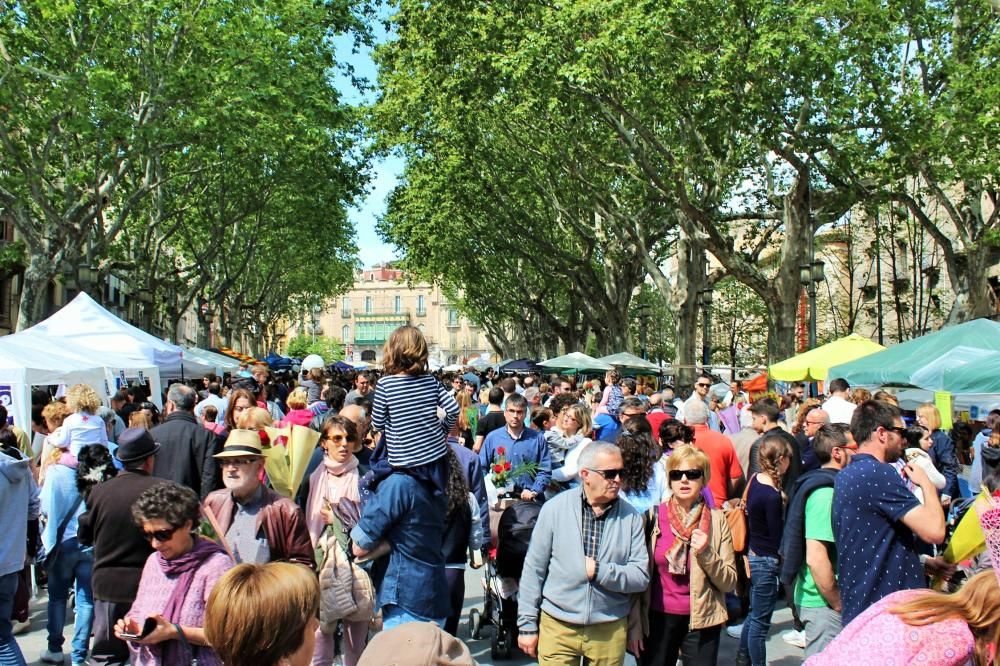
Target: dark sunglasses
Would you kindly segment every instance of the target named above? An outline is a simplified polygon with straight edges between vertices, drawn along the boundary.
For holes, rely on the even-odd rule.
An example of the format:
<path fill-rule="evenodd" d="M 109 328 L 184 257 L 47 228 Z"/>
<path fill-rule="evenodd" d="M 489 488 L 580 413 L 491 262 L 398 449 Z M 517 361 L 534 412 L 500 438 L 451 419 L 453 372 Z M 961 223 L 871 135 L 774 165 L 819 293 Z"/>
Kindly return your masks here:
<path fill-rule="evenodd" d="M 697 387 L 703 387 L 708 388 L 706 387 L 711 387 L 711 384 L 709 383 L 698 383 L 694 385 Z"/>
<path fill-rule="evenodd" d="M 888 427 L 884 427 L 884 430 L 893 432 L 899 436 L 905 438 L 905 434 L 907 429 L 904 427 L 890 426 Z"/>
<path fill-rule="evenodd" d="M 601 475 L 606 480 L 620 480 L 623 473 L 623 469 L 609 469 L 603 470 L 587 468 L 590 471 Z"/>
<path fill-rule="evenodd" d="M 180 527 L 179 526 L 166 529 L 153 531 L 151 532 L 143 530 L 143 535 L 146 540 L 150 542 L 154 540 L 158 541 L 162 543 L 170 540 Z"/>
<path fill-rule="evenodd" d="M 680 469 L 676 470 L 670 470 L 668 475 L 670 482 L 679 481 L 683 478 L 687 478 L 689 480 L 700 480 L 703 476 L 703 470 L 699 469 Z"/>

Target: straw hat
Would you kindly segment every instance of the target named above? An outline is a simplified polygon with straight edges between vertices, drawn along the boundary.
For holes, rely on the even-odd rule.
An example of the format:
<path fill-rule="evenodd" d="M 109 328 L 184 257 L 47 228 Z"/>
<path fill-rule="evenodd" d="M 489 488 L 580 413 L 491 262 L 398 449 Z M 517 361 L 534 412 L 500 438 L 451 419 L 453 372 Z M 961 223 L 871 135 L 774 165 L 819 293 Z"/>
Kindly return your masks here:
<path fill-rule="evenodd" d="M 263 449 L 260 436 L 257 430 L 239 429 L 231 430 L 223 448 L 220 453 L 214 455 L 214 458 L 224 458 L 254 456 L 258 456 L 263 457 Z"/>

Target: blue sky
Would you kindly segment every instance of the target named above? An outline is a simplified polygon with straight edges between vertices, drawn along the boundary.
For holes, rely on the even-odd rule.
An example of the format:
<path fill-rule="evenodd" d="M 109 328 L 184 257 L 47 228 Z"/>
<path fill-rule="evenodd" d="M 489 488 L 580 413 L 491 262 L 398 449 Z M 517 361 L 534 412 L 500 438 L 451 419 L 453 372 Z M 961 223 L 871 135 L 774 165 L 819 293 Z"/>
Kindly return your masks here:
<path fill-rule="evenodd" d="M 385 210 L 387 197 L 391 192 L 403 171 L 404 161 L 399 157 L 391 156 L 373 164 L 371 170 L 371 177 L 365 198 L 355 207 L 349 210 L 349 217 L 355 228 L 360 261 L 366 268 L 376 263 L 393 259 L 396 255 L 392 246 L 384 243 L 375 230 L 375 224 Z M 375 83 L 377 70 L 369 49 L 363 48 L 358 52 L 353 52 L 353 38 L 346 36 L 335 40 L 338 62 L 349 62 L 354 66 L 355 76 L 365 78 L 371 83 Z M 338 75 L 335 80 L 345 103 L 355 103 L 372 101 L 373 95 L 367 91 L 364 95 L 354 87 L 349 78 Z M 376 25 L 376 32 L 381 33 L 381 25 Z"/>

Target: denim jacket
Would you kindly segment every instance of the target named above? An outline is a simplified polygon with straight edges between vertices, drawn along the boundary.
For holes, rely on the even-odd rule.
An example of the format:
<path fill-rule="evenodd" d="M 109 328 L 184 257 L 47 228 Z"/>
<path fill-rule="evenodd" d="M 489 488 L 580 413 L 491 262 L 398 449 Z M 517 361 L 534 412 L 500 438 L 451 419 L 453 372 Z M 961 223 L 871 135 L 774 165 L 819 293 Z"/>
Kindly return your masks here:
<path fill-rule="evenodd" d="M 442 548 L 446 504 L 443 494 L 433 494 L 419 481 L 407 474 L 397 472 L 389 475 L 378 487 L 371 500 L 365 505 L 360 520 L 350 533 L 357 546 L 369 551 L 383 539 L 392 544 L 386 571 L 378 591 L 378 606 L 395 605 L 415 615 L 430 619 L 444 619 L 451 613 L 447 595 L 441 593 L 447 586 Z"/>

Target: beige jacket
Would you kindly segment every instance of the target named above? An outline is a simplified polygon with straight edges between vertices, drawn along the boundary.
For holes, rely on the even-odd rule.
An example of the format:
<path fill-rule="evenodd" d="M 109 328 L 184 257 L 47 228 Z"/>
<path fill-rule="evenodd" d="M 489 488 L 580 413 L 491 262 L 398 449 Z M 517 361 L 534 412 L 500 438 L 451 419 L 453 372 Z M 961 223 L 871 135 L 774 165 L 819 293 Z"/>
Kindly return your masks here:
<path fill-rule="evenodd" d="M 725 594 L 734 590 L 737 582 L 737 573 L 731 533 L 722 510 L 712 510 L 709 544 L 701 553 L 691 559 L 690 583 L 691 599 L 690 630 L 704 629 L 724 623 L 728 616 L 725 601 Z M 650 587 L 634 597 L 629 616 L 629 641 L 645 638 L 649 634 Z M 657 506 L 644 514 L 650 565 L 650 580 L 658 575 L 653 555 L 656 539 L 660 533 L 657 517 Z"/>

